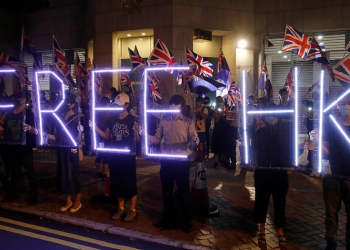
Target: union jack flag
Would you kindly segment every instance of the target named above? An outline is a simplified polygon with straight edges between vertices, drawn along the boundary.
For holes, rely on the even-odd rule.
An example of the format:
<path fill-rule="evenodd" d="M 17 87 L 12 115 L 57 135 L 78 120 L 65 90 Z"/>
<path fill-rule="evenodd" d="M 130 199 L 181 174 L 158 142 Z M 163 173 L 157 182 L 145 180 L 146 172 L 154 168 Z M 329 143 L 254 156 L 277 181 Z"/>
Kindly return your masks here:
<path fill-rule="evenodd" d="M 71 85 L 72 87 L 76 87 L 76 85 L 71 75 L 70 70 L 68 66 L 67 61 L 55 37 L 53 35 L 53 47 L 54 63 L 54 67 L 59 74 L 61 74 L 65 81 L 66 85 Z"/>
<path fill-rule="evenodd" d="M 288 92 L 288 96 L 291 97 L 293 96 L 293 87 L 294 83 L 292 79 L 292 72 L 293 64 L 289 71 L 286 78 L 284 86 L 287 88 Z"/>
<path fill-rule="evenodd" d="M 350 54 L 349 54 L 340 61 L 333 67 L 333 71 L 335 76 L 335 78 L 337 78 L 344 88 L 348 88 L 350 83 Z"/>
<path fill-rule="evenodd" d="M 226 95 L 226 100 L 229 105 L 232 106 L 234 105 L 232 104 L 242 103 L 242 98 L 239 87 L 236 87 L 236 86 L 234 79 L 230 86 L 228 93 L 227 97 Z"/>
<path fill-rule="evenodd" d="M 331 68 L 328 60 L 325 55 L 323 51 L 326 48 L 323 46 L 319 45 L 319 44 L 315 38 L 313 37 L 311 40 L 311 46 L 306 58 L 308 60 L 317 62 L 325 65 L 329 75 L 332 82 L 333 84 L 335 81 L 335 77 L 332 68 Z"/>
<path fill-rule="evenodd" d="M 188 64 L 195 74 L 200 75 L 202 75 L 211 78 L 213 74 L 214 66 L 210 62 L 206 60 L 202 57 L 198 55 L 186 47 L 186 55 Z"/>
<path fill-rule="evenodd" d="M 148 59 L 149 66 L 150 65 L 172 67 L 176 66 L 176 60 L 173 55 L 168 49 L 166 45 L 159 39 L 158 39 L 156 44 L 153 50 Z M 173 74 L 175 70 L 165 70 L 169 73 Z"/>
<path fill-rule="evenodd" d="M 42 66 L 41 62 L 38 57 L 35 49 L 33 45 L 29 36 L 22 29 L 22 38 L 21 51 L 24 51 L 31 54 L 33 56 L 34 62 L 34 68 L 42 68 Z"/>
<path fill-rule="evenodd" d="M 227 103 L 229 106 L 233 106 L 233 105 L 237 104 L 237 102 L 233 93 L 229 93 L 226 98 Z"/>
<path fill-rule="evenodd" d="M 265 61 L 263 66 L 262 69 L 259 79 L 258 84 L 258 88 L 262 90 L 264 90 L 265 80 L 265 75 L 267 80 L 268 76 L 268 72 L 266 64 L 266 61 Z"/>
<path fill-rule="evenodd" d="M 310 49 L 307 54 L 306 59 L 311 61 L 315 61 L 321 63 L 325 63 L 325 60 L 327 60 L 322 50 L 326 48 L 324 46 L 320 46 L 316 39 L 313 36 L 310 41 Z"/>
<path fill-rule="evenodd" d="M 130 79 L 128 74 L 124 72 L 122 72 L 121 75 L 121 79 L 120 83 L 121 87 L 123 85 L 127 85 L 127 86 L 129 89 L 130 94 L 133 95 L 134 95 L 134 90 Z"/>
<path fill-rule="evenodd" d="M 88 70 L 84 68 L 80 60 L 78 53 L 76 52 L 75 62 L 74 67 L 74 78 L 78 80 L 82 81 L 88 78 L 89 77 L 89 73 Z"/>
<path fill-rule="evenodd" d="M 285 34 L 284 40 L 282 48 L 283 51 L 289 51 L 295 54 L 304 59 L 305 59 L 311 46 L 310 39 L 308 36 L 293 28 L 289 25 L 286 25 Z"/>
<path fill-rule="evenodd" d="M 233 80 L 230 86 L 229 91 L 234 91 L 236 88 L 235 80 Z"/>
<path fill-rule="evenodd" d="M 89 72 L 85 69 L 81 63 L 78 53 L 76 52 L 74 67 L 74 76 L 76 80 L 76 83 L 79 88 L 80 93 L 83 99 L 86 99 L 86 94 L 84 82 L 83 82 L 84 80 L 89 78 Z"/>
<path fill-rule="evenodd" d="M 153 99 L 155 102 L 162 99 L 162 97 L 159 91 L 159 85 L 160 81 L 159 80 L 153 71 L 151 75 L 149 75 L 149 76 L 151 92 L 151 97 L 152 95 Z"/>
<path fill-rule="evenodd" d="M 31 85 L 31 83 L 28 78 L 26 71 L 27 66 L 26 64 L 19 61 L 19 60 L 4 53 L 0 52 L 0 66 L 2 66 L 4 65 L 9 67 L 15 70 L 15 71 L 13 74 L 19 79 L 20 83 L 22 86 L 27 85 Z"/>
<path fill-rule="evenodd" d="M 140 71 L 144 69 L 146 66 L 146 62 L 141 58 L 139 54 L 136 45 L 134 51 L 133 51 L 129 48 L 128 48 L 130 60 L 131 60 L 132 67 L 134 72 Z"/>

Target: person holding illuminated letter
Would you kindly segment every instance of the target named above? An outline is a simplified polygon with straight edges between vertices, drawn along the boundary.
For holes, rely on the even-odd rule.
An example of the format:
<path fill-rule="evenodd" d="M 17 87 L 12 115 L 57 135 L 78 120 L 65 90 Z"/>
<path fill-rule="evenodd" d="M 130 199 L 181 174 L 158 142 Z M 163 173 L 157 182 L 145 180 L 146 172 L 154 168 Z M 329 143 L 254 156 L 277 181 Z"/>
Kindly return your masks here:
<path fill-rule="evenodd" d="M 111 218 L 115 220 L 122 218 L 125 221 L 132 221 L 136 215 L 137 186 L 136 179 L 136 143 L 139 139 L 138 124 L 136 121 L 136 117 L 130 114 L 129 97 L 126 93 L 121 93 L 116 96 L 115 102 L 111 105 L 124 108 L 117 115 L 112 117 L 107 123 L 106 130 L 102 131 L 98 126 L 94 126 L 96 131 L 105 141 L 112 137 L 111 145 L 113 148 L 129 150 L 129 153 L 111 153 L 109 161 L 110 182 L 111 196 L 118 198 L 118 211 Z M 130 208 L 126 213 L 125 209 L 125 201 L 127 201 L 130 200 Z"/>
<path fill-rule="evenodd" d="M 176 228 L 178 223 L 174 208 L 173 196 L 174 188 L 174 182 L 176 183 L 181 202 L 182 216 L 180 224 L 182 230 L 186 232 L 191 232 L 193 229 L 191 221 L 192 221 L 192 210 L 190 190 L 189 180 L 190 168 L 190 164 L 189 157 L 192 153 L 188 146 L 189 144 L 198 146 L 199 140 L 193 121 L 182 114 L 182 112 L 186 105 L 184 97 L 180 95 L 174 95 L 170 98 L 169 105 L 170 110 L 178 110 L 178 112 L 170 115 L 161 120 L 155 135 L 153 136 L 148 135 L 148 139 L 151 144 L 159 144 L 164 138 L 164 142 L 162 146 L 162 154 L 172 155 L 175 157 L 166 159 L 165 156 L 161 161 L 160 177 L 162 188 L 164 209 L 162 220 L 155 226 L 166 229 Z M 180 155 L 186 156 L 184 158 L 174 158 Z M 182 161 L 179 159 L 185 159 Z"/>
<path fill-rule="evenodd" d="M 338 218 L 338 214 L 341 208 L 341 201 L 343 201 L 345 205 L 345 210 L 347 215 L 346 230 L 346 249 L 350 249 L 350 223 L 349 219 L 350 211 L 350 170 L 349 166 L 350 158 L 349 149 L 350 125 L 350 92 L 343 97 L 343 98 L 338 101 L 339 114 L 331 114 L 326 124 L 325 131 L 322 137 L 322 151 L 324 154 L 324 158 L 329 158 L 331 173 L 324 176 L 323 181 L 323 196 L 326 209 L 325 228 L 326 226 L 325 238 L 327 241 L 327 245 L 326 250 L 336 249 L 337 244 Z M 315 143 L 318 143 L 319 139 L 319 130 L 312 130 L 309 135 L 311 140 Z M 341 97 L 348 90 L 344 89 L 337 94 L 337 98 Z"/>

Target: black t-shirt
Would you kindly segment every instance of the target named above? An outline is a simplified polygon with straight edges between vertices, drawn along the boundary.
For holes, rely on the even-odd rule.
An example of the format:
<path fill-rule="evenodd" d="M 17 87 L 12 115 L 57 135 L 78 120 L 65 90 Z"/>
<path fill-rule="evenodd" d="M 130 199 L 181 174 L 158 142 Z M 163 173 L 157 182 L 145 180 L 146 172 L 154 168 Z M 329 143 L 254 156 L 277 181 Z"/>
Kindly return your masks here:
<path fill-rule="evenodd" d="M 28 132 L 26 134 L 26 144 L 27 146 L 32 148 L 36 147 L 36 135 L 32 133 Z M 24 123 L 28 124 L 33 127 L 34 125 L 35 127 L 34 120 L 34 116 L 33 112 L 30 109 L 26 109 L 26 122 Z"/>
<path fill-rule="evenodd" d="M 4 142 L 7 143 L 12 144 L 12 143 L 16 144 L 20 144 L 25 142 L 25 135 L 23 129 L 24 114 L 24 110 L 15 115 L 12 111 L 8 112 L 5 118 L 4 127 Z"/>
<path fill-rule="evenodd" d="M 134 132 L 133 127 L 136 120 L 134 116 L 128 114 L 125 118 L 121 119 L 117 118 L 119 116 L 111 118 L 107 124 L 107 127 L 110 129 L 112 137 L 112 141 L 111 143 L 113 148 L 124 149 L 129 149 L 131 154 L 135 153 L 135 144 L 136 144 L 134 136 Z"/>
<path fill-rule="evenodd" d="M 252 145 L 254 148 L 256 153 L 257 163 L 259 167 L 282 167 L 281 162 L 281 149 L 280 128 L 280 121 L 274 124 L 270 124 L 266 119 L 267 117 L 263 115 L 263 117 L 259 114 L 254 117 L 253 128 L 254 126 L 254 131 L 252 134 Z"/>
<path fill-rule="evenodd" d="M 345 176 L 350 176 L 350 166 L 349 168 L 350 156 L 349 143 L 347 139 L 341 132 L 330 118 L 326 122 L 324 131 L 323 140 L 329 142 L 329 159 L 331 167 L 332 174 L 340 175 Z M 335 118 L 338 124 L 345 133 L 349 139 L 350 136 L 350 126 L 344 126 Z"/>

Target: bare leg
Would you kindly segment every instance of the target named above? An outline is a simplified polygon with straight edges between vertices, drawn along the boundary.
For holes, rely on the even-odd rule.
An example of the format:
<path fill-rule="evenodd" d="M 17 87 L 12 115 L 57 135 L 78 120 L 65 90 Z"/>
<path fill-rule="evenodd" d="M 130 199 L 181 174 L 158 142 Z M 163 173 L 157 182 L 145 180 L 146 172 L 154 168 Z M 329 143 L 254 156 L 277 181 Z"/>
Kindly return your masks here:
<path fill-rule="evenodd" d="M 65 203 L 64 207 L 70 207 L 72 203 L 71 196 L 69 195 L 67 195 L 66 200 L 66 205 Z"/>
<path fill-rule="evenodd" d="M 125 203 L 124 198 L 120 197 L 118 197 L 118 204 L 120 209 L 124 210 L 125 209 L 124 206 L 125 208 Z"/>
<path fill-rule="evenodd" d="M 131 210 L 135 211 L 136 209 L 136 204 L 137 196 L 136 195 L 131 198 L 130 209 Z"/>
<path fill-rule="evenodd" d="M 103 174 L 107 175 L 107 174 L 109 170 L 108 168 L 108 164 L 103 164 Z"/>
<path fill-rule="evenodd" d="M 77 209 L 80 205 L 81 193 L 80 193 L 76 195 L 76 198 L 74 202 L 73 209 Z"/>
<path fill-rule="evenodd" d="M 265 235 L 265 223 L 260 223 L 260 228 L 259 229 L 260 233 L 264 233 Z"/>

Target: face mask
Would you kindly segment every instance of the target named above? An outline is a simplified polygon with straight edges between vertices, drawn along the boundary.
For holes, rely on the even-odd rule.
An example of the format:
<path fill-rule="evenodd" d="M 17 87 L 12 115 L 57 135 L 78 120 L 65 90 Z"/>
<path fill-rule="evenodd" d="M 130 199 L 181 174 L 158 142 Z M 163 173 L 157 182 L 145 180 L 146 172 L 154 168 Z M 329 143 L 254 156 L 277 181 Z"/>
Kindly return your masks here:
<path fill-rule="evenodd" d="M 344 116 L 350 116 L 350 105 L 341 105 L 343 106 L 339 106 L 339 110 L 341 115 Z"/>
<path fill-rule="evenodd" d="M 173 104 L 171 105 L 169 105 L 169 109 L 172 110 L 181 110 L 181 104 L 177 105 Z"/>
<path fill-rule="evenodd" d="M 281 96 L 282 101 L 287 101 L 288 100 L 288 96 Z"/>
<path fill-rule="evenodd" d="M 225 106 L 224 105 L 223 103 L 217 103 L 217 109 L 221 109 Z"/>

